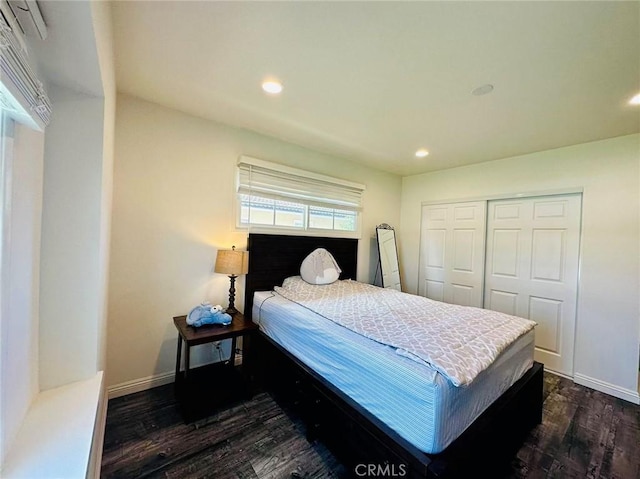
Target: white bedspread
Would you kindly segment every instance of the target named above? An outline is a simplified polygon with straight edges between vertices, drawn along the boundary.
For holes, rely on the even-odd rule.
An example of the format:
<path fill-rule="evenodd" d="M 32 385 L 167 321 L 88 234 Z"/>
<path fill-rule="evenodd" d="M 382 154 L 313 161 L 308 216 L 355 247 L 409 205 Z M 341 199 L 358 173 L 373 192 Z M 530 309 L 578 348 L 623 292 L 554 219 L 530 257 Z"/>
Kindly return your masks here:
<path fill-rule="evenodd" d="M 376 341 L 396 348 L 397 353 L 418 361 L 426 362 L 450 379 L 455 386 L 467 385 L 482 371 L 487 368 L 508 345 L 535 327 L 536 322 L 488 310 L 442 303 L 426 298 L 353 281 L 338 281 L 329 285 L 312 285 L 305 282 L 299 277 L 286 278 L 282 287 L 274 288 L 277 293 L 357 333 Z"/>

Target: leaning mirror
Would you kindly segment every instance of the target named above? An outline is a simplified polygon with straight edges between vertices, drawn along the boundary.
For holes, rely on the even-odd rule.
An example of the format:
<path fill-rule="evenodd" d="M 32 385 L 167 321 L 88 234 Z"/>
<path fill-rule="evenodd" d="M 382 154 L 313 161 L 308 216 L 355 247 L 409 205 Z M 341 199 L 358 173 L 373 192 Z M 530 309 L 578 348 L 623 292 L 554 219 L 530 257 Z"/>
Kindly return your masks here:
<path fill-rule="evenodd" d="M 394 228 L 387 224 L 381 224 L 376 227 L 376 233 L 379 257 L 379 266 L 381 271 L 382 285 L 385 288 L 392 288 L 401 291 L 401 284 L 396 240 Z"/>

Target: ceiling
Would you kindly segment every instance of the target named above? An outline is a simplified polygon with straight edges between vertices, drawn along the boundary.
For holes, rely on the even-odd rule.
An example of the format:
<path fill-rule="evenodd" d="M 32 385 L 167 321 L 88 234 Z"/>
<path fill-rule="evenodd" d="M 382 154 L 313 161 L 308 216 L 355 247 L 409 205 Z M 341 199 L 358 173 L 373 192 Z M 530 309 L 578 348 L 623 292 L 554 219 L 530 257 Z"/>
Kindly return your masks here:
<path fill-rule="evenodd" d="M 130 1 L 113 3 L 117 90 L 204 118 L 247 129 L 397 174 L 409 175 L 640 132 L 640 107 L 626 104 L 640 89 L 640 2 L 238 2 Z M 278 96 L 267 96 L 259 86 L 267 76 L 281 80 L 285 90 Z M 473 96 L 472 90 L 484 84 L 495 85 L 492 94 Z M 420 160 L 413 155 L 418 148 L 429 149 L 430 155 Z"/>
<path fill-rule="evenodd" d="M 39 74 L 45 82 L 48 93 L 54 101 L 63 94 L 59 89 L 62 88 L 93 96 L 102 96 L 104 93 L 96 45 L 91 6 L 90 2 L 40 1 L 39 7 L 46 22 L 48 35 L 45 41 L 32 35 L 26 35 L 29 42 L 29 54 L 35 56 Z"/>

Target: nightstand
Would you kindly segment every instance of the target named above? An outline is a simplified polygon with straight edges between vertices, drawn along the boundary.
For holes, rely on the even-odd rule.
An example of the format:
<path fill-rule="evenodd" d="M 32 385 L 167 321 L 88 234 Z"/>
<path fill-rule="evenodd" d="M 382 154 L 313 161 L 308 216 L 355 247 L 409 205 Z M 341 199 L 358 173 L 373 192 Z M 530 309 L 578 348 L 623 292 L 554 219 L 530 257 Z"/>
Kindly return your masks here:
<path fill-rule="evenodd" d="M 241 313 L 235 313 L 232 318 L 232 322 L 229 326 L 215 325 L 207 325 L 195 328 L 186 324 L 186 316 L 173 317 L 173 321 L 179 333 L 178 338 L 176 361 L 175 386 L 176 395 L 186 422 L 188 423 L 211 414 L 217 407 L 251 395 L 252 356 L 251 345 L 251 336 L 258 330 L 258 326 L 249 320 L 245 320 Z M 218 342 L 226 339 L 232 339 L 231 355 L 228 361 L 211 364 L 192 369 L 190 365 L 190 348 L 193 346 Z M 242 336 L 242 366 L 235 366 L 236 339 Z M 183 342 L 184 344 L 184 370 L 181 370 Z"/>

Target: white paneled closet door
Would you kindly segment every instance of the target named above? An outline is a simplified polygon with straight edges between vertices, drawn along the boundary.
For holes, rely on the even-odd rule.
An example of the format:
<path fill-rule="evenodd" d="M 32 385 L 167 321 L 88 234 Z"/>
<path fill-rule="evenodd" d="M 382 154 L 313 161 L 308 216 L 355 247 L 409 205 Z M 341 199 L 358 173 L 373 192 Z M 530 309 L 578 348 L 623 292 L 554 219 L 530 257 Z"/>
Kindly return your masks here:
<path fill-rule="evenodd" d="M 579 258 L 579 244 L 581 209 L 581 194 L 566 195 L 493 201 L 488 201 L 484 307 L 537 321 L 535 359 L 545 364 L 545 368 L 573 377 L 573 362 Z"/>
<path fill-rule="evenodd" d="M 459 305 L 482 307 L 483 301 L 484 264 L 486 212 L 486 201 L 471 202 L 437 205 L 426 205 L 422 207 L 421 241 L 418 294 L 436 300 Z"/>

